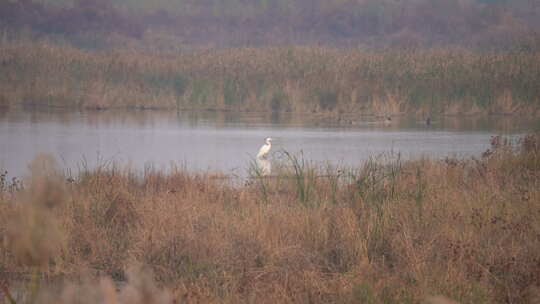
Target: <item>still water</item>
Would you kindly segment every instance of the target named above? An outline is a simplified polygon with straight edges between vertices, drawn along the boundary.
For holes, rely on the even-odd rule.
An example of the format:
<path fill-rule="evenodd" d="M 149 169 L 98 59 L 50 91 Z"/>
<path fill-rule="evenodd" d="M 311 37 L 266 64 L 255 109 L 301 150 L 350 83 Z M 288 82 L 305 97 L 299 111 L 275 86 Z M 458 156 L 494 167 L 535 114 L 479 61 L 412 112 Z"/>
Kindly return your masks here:
<path fill-rule="evenodd" d="M 0 110 L 0 170 L 7 170 L 10 176 L 24 177 L 29 163 L 38 153 L 50 153 L 56 158 L 61 168 L 74 176 L 84 167 L 93 168 L 98 165 L 111 164 L 139 169 L 151 167 L 158 169 L 168 169 L 172 166 L 183 167 L 191 171 L 219 171 L 232 176 L 245 176 L 259 148 L 267 137 L 273 137 L 272 157 L 273 161 L 279 160 L 279 151 L 285 150 L 297 154 L 302 153 L 305 160 L 316 164 L 330 164 L 334 166 L 358 166 L 368 158 L 390 153 L 400 154 L 402 158 L 418 158 L 424 156 L 439 158 L 450 156 L 461 157 L 478 156 L 489 147 L 489 138 L 496 134 L 517 135 L 538 129 L 538 121 L 524 121 L 509 117 L 434 118 L 430 126 L 414 118 L 395 117 L 389 125 L 374 117 L 356 118 L 345 123 L 328 118 L 303 115 L 282 115 L 204 112 L 126 111 L 76 111 L 41 109 Z"/>

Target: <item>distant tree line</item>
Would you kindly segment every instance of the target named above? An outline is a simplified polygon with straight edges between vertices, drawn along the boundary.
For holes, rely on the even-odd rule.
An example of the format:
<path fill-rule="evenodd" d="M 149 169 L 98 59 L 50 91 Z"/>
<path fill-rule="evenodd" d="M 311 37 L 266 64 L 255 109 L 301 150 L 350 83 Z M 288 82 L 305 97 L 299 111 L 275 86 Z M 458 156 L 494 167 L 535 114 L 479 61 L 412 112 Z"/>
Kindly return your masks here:
<path fill-rule="evenodd" d="M 16 1 L 2 0 L 0 3 L 0 27 L 7 29 L 22 29 L 27 28 L 39 33 L 45 33 L 71 35 L 87 32 L 102 33 L 118 33 L 132 37 L 141 37 L 146 27 L 143 23 L 135 17 L 121 12 L 111 1 L 105 0 L 76 0 L 72 6 L 52 5 L 47 5 L 40 2 L 29 0 L 20 0 Z"/>
<path fill-rule="evenodd" d="M 40 34 L 57 34 L 72 38 L 84 33 L 117 34 L 130 38 L 139 39 L 149 33 L 161 32 L 179 38 L 183 43 L 190 44 L 222 46 L 251 46 L 293 44 L 322 44 L 340 46 L 356 46 L 360 45 L 373 47 L 406 46 L 416 47 L 457 45 L 472 46 L 502 46 L 513 43 L 517 39 L 533 35 L 540 27 L 540 1 L 536 0 L 306 0 L 159 0 L 148 2 L 133 0 L 75 0 L 66 4 L 60 0 L 43 0 L 39 2 L 30 0 L 0 0 L 0 28 L 7 30 L 29 29 Z"/>

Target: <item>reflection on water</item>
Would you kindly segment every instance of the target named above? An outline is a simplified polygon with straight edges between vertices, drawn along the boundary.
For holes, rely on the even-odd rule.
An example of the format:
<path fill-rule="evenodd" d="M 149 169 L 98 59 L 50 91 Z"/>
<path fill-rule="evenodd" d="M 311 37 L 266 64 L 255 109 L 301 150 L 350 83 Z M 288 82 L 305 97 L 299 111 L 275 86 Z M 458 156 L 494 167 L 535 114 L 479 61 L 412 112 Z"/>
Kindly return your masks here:
<path fill-rule="evenodd" d="M 313 162 L 356 166 L 369 157 L 392 151 L 401 153 L 404 158 L 427 155 L 433 157 L 478 155 L 488 147 L 490 136 L 498 134 L 518 134 L 540 129 L 538 120 L 524 120 L 509 116 L 489 117 L 434 117 L 429 127 L 423 119 L 415 118 L 393 117 L 391 125 L 384 124 L 382 118 L 366 117 L 349 117 L 345 120 L 327 116 L 306 115 L 215 112 L 118 111 L 79 111 L 31 109 L 0 111 L 0 169 L 7 169 L 11 176 L 25 175 L 27 164 L 39 152 L 53 153 L 65 169 L 71 169 L 75 175 L 82 165 L 93 167 L 100 163 L 109 162 L 141 169 L 150 164 L 159 170 L 175 164 L 191 170 L 220 170 L 227 174 L 245 175 L 263 139 L 270 136 L 275 139 L 273 151 L 286 150 L 293 153 L 303 152 L 305 158 Z"/>
<path fill-rule="evenodd" d="M 258 171 L 261 176 L 267 176 L 271 174 L 272 173 L 271 168 L 271 161 L 267 159 L 261 158 L 256 158 L 256 164 L 258 168 Z"/>

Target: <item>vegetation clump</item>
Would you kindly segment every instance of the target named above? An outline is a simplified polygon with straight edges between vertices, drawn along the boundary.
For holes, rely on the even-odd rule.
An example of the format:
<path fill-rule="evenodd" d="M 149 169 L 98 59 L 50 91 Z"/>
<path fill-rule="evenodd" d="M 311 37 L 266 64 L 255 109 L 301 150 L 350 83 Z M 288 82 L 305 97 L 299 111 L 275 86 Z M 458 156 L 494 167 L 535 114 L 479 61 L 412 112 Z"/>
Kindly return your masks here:
<path fill-rule="evenodd" d="M 30 182 L 13 194 L 5 187 L 0 198 L 0 233 L 9 236 L 9 241 L 0 243 L 0 268 L 5 279 L 2 290 L 9 292 L 36 269 L 42 283 L 35 298 L 44 303 L 72 303 L 79 292 L 93 296 L 94 302 L 143 303 L 147 300 L 169 302 L 245 303 L 250 302 L 374 303 L 391 302 L 409 303 L 447 301 L 446 297 L 462 303 L 527 303 L 539 298 L 540 206 L 540 135 L 532 134 L 515 143 L 495 136 L 491 149 L 480 158 L 403 161 L 398 158 L 384 162 L 370 160 L 355 168 L 334 169 L 313 167 L 299 157 L 290 154 L 276 176 L 256 178 L 239 185 L 214 175 L 189 173 L 179 170 L 168 173 L 148 170 L 143 173 L 103 167 L 83 172 L 68 183 L 54 174 L 34 174 Z M 30 220 L 44 210 L 58 233 L 38 233 L 51 230 L 42 225 L 32 225 Z M 52 241 L 54 252 L 33 241 L 34 232 Z M 46 287 L 60 280 L 75 282 L 62 287 Z M 12 227 L 33 232 L 12 234 Z M 145 271 L 127 272 L 135 264 Z M 41 258 L 19 260 L 25 256 Z"/>
<path fill-rule="evenodd" d="M 341 116 L 346 120 L 358 115 L 420 114 L 426 116 L 438 114 L 515 114 L 538 115 L 540 107 L 540 53 L 538 49 L 509 52 L 480 52 L 462 49 L 411 49 L 375 51 L 313 47 L 242 48 L 175 53 L 168 55 L 131 50 L 99 51 L 87 51 L 46 42 L 22 42 L 16 43 L 0 44 L 0 62 L 2 69 L 0 76 L 0 101 L 4 108 L 17 105 L 101 109 L 114 108 L 153 109 L 160 108 L 182 110 L 190 109 L 209 110 L 317 113 Z"/>

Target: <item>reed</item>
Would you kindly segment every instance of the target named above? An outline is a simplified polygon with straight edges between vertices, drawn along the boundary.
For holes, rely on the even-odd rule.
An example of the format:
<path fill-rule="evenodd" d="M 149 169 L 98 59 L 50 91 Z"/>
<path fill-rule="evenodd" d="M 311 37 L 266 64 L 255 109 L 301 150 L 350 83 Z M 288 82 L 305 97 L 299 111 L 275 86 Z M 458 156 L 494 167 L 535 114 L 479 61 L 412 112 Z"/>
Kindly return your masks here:
<path fill-rule="evenodd" d="M 397 157 L 384 160 L 372 159 L 358 168 L 332 168 L 312 166 L 298 155 L 285 158 L 276 177 L 260 177 L 253 182 L 239 185 L 211 174 L 188 173 L 180 169 L 165 173 L 150 169 L 140 172 L 108 165 L 85 171 L 66 183 L 49 157 L 41 157 L 32 164 L 34 175 L 19 188 L 2 187 L 0 198 L 0 232 L 5 239 L 0 245 L 0 265 L 5 293 L 16 294 L 16 286 L 37 270 L 41 289 L 34 298 L 39 303 L 80 303 L 78 294 L 85 294 L 91 303 L 199 302 L 212 303 L 282 302 L 343 303 L 417 303 L 426 297 L 426 304 L 447 297 L 462 303 L 527 303 L 538 298 L 540 234 L 540 135 L 528 135 L 517 144 L 499 137 L 492 139 L 492 148 L 480 158 L 404 161 Z M 14 302 L 23 303 L 25 299 L 12 296 Z M 134 265 L 143 272 L 127 271 Z"/>
<path fill-rule="evenodd" d="M 100 109 L 113 108 L 132 108 L 205 109 L 218 110 L 329 113 L 351 120 L 355 115 L 416 113 L 421 115 L 471 113 L 505 114 L 512 113 L 539 115 L 540 56 L 538 50 L 527 50 L 511 52 L 484 52 L 459 49 L 437 49 L 423 50 L 413 49 L 374 51 L 317 47 L 279 47 L 206 50 L 169 54 L 148 53 L 134 50 L 88 51 L 46 42 L 18 42 L 0 45 L 0 60 L 2 67 L 0 78 L 0 102 L 3 107 L 22 105 L 57 106 Z"/>

